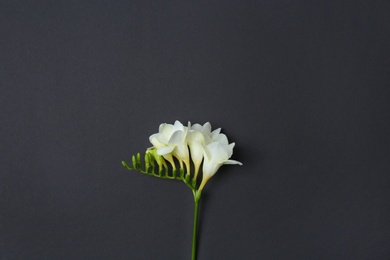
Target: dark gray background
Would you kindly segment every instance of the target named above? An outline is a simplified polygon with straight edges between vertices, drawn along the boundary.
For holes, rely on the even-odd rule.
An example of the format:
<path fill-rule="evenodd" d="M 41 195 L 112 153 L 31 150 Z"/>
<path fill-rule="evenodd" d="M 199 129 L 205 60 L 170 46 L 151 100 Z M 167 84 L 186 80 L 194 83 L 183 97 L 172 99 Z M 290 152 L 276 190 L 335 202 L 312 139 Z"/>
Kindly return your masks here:
<path fill-rule="evenodd" d="M 148 136 L 155 133 L 162 122 L 173 123 L 175 119 L 202 123 L 210 121 L 214 128 L 220 127 L 236 145 L 233 159 L 243 161 L 243 166 L 224 166 L 206 186 L 201 208 L 201 230 L 199 236 L 199 259 L 390 259 L 390 118 L 389 91 L 390 73 L 390 2 L 383 1 L 141 1 L 0 1 L 0 113 L 1 117 L 0 196 L 0 259 L 190 259 L 193 205 L 191 192 L 183 183 L 158 179 L 125 170 L 120 160 L 130 160 L 130 155 L 150 147 Z"/>

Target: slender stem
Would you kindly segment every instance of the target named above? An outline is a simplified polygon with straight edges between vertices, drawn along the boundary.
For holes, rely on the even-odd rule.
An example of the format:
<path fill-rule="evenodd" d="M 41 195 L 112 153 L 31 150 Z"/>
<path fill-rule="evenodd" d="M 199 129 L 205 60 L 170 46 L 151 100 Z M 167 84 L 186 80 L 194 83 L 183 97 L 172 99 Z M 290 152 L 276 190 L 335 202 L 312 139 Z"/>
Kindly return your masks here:
<path fill-rule="evenodd" d="M 192 250 L 192 260 L 196 260 L 197 244 L 197 229 L 199 210 L 199 203 L 201 195 L 201 191 L 200 190 L 194 192 L 194 220 L 193 231 Z"/>

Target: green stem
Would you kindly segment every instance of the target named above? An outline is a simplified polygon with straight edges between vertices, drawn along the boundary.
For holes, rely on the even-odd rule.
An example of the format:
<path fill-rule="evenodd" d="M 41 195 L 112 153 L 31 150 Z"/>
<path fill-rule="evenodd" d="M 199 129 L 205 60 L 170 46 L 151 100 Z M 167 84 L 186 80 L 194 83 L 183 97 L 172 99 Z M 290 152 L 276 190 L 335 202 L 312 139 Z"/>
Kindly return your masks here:
<path fill-rule="evenodd" d="M 196 260 L 197 244 L 197 229 L 199 210 L 199 203 L 201 195 L 201 190 L 197 191 L 194 191 L 194 220 L 193 231 L 192 250 L 192 260 Z"/>

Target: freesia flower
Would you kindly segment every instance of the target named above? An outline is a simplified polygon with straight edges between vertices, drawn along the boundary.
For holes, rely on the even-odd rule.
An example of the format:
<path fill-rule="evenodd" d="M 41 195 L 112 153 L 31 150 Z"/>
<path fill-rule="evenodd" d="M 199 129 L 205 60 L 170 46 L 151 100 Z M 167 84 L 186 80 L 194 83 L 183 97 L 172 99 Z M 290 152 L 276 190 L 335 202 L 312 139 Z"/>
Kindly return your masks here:
<path fill-rule="evenodd" d="M 164 123 L 165 124 L 160 124 L 159 129 L 159 133 L 154 134 L 149 137 L 150 141 L 157 150 L 160 156 L 161 155 L 166 154 L 171 152 L 174 148 L 173 146 L 169 146 L 168 143 L 174 131 L 173 130 L 173 125 Z"/>
<path fill-rule="evenodd" d="M 242 165 L 239 161 L 229 160 L 233 152 L 234 143 L 229 145 L 226 135 L 220 133 L 221 127 L 211 132 L 211 124 L 208 122 L 203 125 L 195 124 L 192 126 L 188 136 L 188 142 L 192 160 L 195 166 L 195 172 L 194 179 L 196 179 L 200 165 L 203 159 L 203 177 L 201 187 L 202 189 L 205 184 L 216 172 L 222 164 L 238 164 Z"/>
<path fill-rule="evenodd" d="M 196 181 L 199 170 L 201 164 L 204 156 L 204 146 L 206 146 L 211 140 L 211 126 L 209 122 L 207 122 L 202 126 L 198 124 L 194 124 L 188 134 L 188 145 L 190 150 L 191 156 L 192 161 L 194 165 L 194 175 L 193 179 Z"/>
<path fill-rule="evenodd" d="M 197 124 L 192 125 L 188 122 L 188 128 L 178 121 L 173 124 L 161 124 L 159 128 L 159 132 L 150 136 L 150 141 L 156 149 L 156 154 L 162 156 L 171 163 L 173 169 L 176 169 L 173 156 L 179 160 L 181 169 L 183 166 L 183 161 L 186 166 L 187 172 L 189 175 L 190 167 L 190 153 L 191 159 L 194 165 L 194 171 L 193 180 L 196 181 L 200 167 L 203 161 L 203 176 L 201 186 L 202 189 L 206 183 L 216 172 L 223 164 L 241 164 L 239 161 L 229 160 L 233 152 L 234 143 L 230 144 L 225 134 L 220 133 L 221 127 L 211 132 L 211 124 L 208 122 L 203 125 Z"/>
<path fill-rule="evenodd" d="M 174 125 L 165 123 L 160 125 L 159 129 L 159 133 L 154 134 L 149 137 L 150 141 L 157 150 L 156 153 L 163 156 L 167 160 L 171 163 L 173 169 L 176 169 L 172 156 L 175 156 L 179 161 L 181 169 L 182 167 L 183 161 L 186 166 L 188 173 L 190 170 L 189 155 L 186 136 L 187 138 L 188 128 L 191 126 L 187 127 L 183 126 L 183 124 L 176 120 Z"/>
<path fill-rule="evenodd" d="M 163 123 L 165 124 L 160 124 L 159 129 L 159 133 L 154 134 L 149 137 L 149 139 L 152 144 L 156 150 L 157 155 L 161 155 L 168 161 L 169 161 L 173 168 L 174 169 L 176 168 L 174 163 L 173 158 L 171 153 L 175 147 L 173 145 L 169 145 L 168 143 L 170 139 L 174 132 L 174 128 L 172 124 L 167 124 Z"/>
<path fill-rule="evenodd" d="M 199 203 L 204 186 L 208 181 L 218 170 L 223 164 L 237 164 L 242 165 L 240 161 L 231 160 L 235 143 L 229 143 L 228 139 L 225 135 L 221 133 L 221 127 L 212 131 L 211 124 L 208 122 L 203 125 L 197 124 L 185 126 L 177 120 L 173 125 L 164 123 L 159 126 L 159 132 L 151 135 L 149 139 L 153 146 L 147 149 L 145 157 L 145 167 L 142 167 L 141 157 L 140 153 L 132 156 L 133 168 L 123 161 L 121 162 L 128 170 L 137 170 L 145 174 L 151 175 L 160 178 L 182 180 L 192 190 L 194 198 L 194 220 L 192 246 L 192 260 L 196 260 L 196 252 L 198 213 Z M 180 176 L 176 175 L 176 167 L 174 157 L 180 162 Z M 202 180 L 199 185 L 197 178 L 202 163 Z M 194 171 L 193 175 L 190 172 L 191 166 L 189 161 L 192 160 Z M 155 174 L 155 168 L 157 165 L 159 170 L 158 174 Z M 172 167 L 168 169 L 166 161 L 170 163 Z M 172 175 L 168 174 L 170 169 L 173 170 Z"/>
<path fill-rule="evenodd" d="M 174 149 L 172 150 L 172 154 L 178 159 L 180 163 L 180 167 L 182 168 L 182 163 L 183 161 L 186 166 L 187 171 L 188 175 L 190 172 L 190 168 L 189 151 L 187 141 L 187 134 L 190 127 L 190 123 L 188 123 L 188 127 L 184 127 L 179 121 L 176 121 L 174 126 L 174 130 L 175 130 L 170 139 L 168 143 L 170 145 L 174 146 Z"/>
<path fill-rule="evenodd" d="M 218 170 L 222 165 L 227 164 L 237 164 L 242 165 L 242 163 L 238 161 L 234 160 L 229 160 L 233 153 L 233 148 L 235 145 L 235 143 L 227 144 L 224 139 L 225 138 L 221 138 L 222 142 L 213 142 L 207 145 L 204 149 L 203 173 L 202 181 L 198 190 L 202 190 L 204 186 L 207 182 Z"/>

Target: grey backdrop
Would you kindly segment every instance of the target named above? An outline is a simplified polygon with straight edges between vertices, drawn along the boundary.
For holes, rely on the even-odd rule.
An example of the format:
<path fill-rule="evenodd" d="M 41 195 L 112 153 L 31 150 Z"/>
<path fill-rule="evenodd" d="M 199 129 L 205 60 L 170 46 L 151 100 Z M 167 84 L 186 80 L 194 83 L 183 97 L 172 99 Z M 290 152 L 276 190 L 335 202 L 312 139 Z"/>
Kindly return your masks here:
<path fill-rule="evenodd" d="M 148 138 L 162 122 L 172 123 L 176 120 L 204 123 L 210 121 L 214 128 L 220 127 L 236 145 L 233 159 L 243 161 L 243 166 L 224 166 L 207 185 L 201 207 L 201 228 L 199 236 L 199 259 L 390 259 L 390 136 L 389 82 L 390 78 L 390 3 L 386 1 L 143 1 L 0 1 L 0 113 L 1 117 L 0 196 L 0 259 L 190 259 L 193 205 L 191 192 L 182 182 L 166 181 L 124 170 L 120 160 L 130 160 L 130 155 L 150 147 Z"/>

